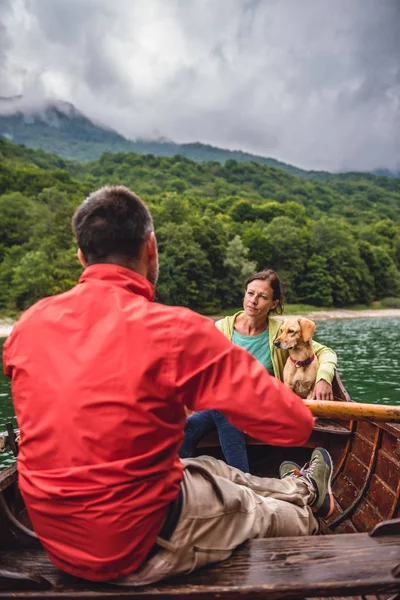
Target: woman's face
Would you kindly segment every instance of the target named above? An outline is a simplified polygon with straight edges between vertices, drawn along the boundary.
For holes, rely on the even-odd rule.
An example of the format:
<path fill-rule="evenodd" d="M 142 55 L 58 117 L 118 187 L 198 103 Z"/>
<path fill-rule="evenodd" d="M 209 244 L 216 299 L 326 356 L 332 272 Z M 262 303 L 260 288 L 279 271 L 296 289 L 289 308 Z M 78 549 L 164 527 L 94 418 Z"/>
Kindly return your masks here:
<path fill-rule="evenodd" d="M 246 315 L 255 318 L 260 321 L 267 318 L 269 312 L 275 308 L 278 303 L 278 300 L 273 300 L 273 291 L 269 282 L 265 280 L 255 280 L 248 284 L 243 303 L 243 307 Z"/>

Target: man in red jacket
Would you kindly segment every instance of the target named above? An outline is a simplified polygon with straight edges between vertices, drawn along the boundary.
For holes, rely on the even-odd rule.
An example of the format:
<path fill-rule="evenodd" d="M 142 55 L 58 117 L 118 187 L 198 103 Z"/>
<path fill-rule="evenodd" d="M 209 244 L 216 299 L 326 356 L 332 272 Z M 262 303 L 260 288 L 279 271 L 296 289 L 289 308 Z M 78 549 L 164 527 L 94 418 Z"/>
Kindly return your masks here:
<path fill-rule="evenodd" d="M 231 422 L 255 437 L 274 445 L 300 445 L 307 441 L 313 426 L 313 417 L 300 398 L 266 371 L 249 353 L 227 340 L 215 327 L 212 321 L 184 308 L 164 306 L 154 302 L 154 287 L 158 273 L 158 254 L 151 216 L 143 200 L 123 186 L 103 188 L 91 194 L 75 212 L 73 226 L 79 247 L 78 256 L 85 269 L 77 285 L 68 292 L 39 301 L 21 316 L 4 346 L 4 372 L 12 378 L 12 393 L 21 435 L 18 463 L 20 488 L 36 533 L 52 561 L 65 572 L 94 581 L 112 581 L 124 585 L 141 585 L 227 558 L 235 547 L 252 537 L 318 534 L 318 516 L 326 517 L 332 511 L 331 460 L 326 450 L 315 449 L 310 464 L 301 470 L 294 462 L 281 465 L 281 479 L 257 478 L 207 456 L 181 462 L 177 454 L 183 438 L 186 406 L 195 411 L 212 408 L 222 411 Z"/>

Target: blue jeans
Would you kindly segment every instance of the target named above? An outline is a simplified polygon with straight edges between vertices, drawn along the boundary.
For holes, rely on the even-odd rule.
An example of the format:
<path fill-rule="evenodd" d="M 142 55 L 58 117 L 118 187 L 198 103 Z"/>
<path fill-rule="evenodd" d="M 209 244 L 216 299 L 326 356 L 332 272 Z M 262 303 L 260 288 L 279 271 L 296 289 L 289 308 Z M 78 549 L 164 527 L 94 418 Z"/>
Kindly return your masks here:
<path fill-rule="evenodd" d="M 210 431 L 217 428 L 221 448 L 227 464 L 248 473 L 249 469 L 246 447 L 245 434 L 241 431 L 229 423 L 225 416 L 217 410 L 207 410 L 195 413 L 187 418 L 185 429 L 185 437 L 179 452 L 180 458 L 192 458 L 195 454 L 197 443 Z"/>

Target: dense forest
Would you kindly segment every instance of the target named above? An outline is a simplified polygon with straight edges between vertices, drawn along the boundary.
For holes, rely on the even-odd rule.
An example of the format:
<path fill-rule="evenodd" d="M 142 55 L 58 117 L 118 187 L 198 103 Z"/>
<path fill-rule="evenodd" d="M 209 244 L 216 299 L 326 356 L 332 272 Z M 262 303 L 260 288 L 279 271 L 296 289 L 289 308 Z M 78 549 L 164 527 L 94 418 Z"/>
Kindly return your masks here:
<path fill-rule="evenodd" d="M 41 297 L 67 290 L 75 283 L 81 272 L 71 228 L 71 217 L 76 207 L 89 192 L 105 184 L 124 184 L 140 194 L 149 206 L 153 214 L 160 253 L 160 276 L 157 288 L 157 299 L 168 304 L 180 304 L 208 313 L 240 304 L 245 278 L 256 270 L 270 266 L 279 272 L 284 282 L 288 301 L 323 306 L 369 305 L 375 299 L 387 306 L 400 306 L 400 179 L 361 174 L 349 174 L 322 181 L 299 178 L 279 169 L 253 162 L 194 162 L 181 156 L 159 157 L 131 153 L 103 154 L 100 159 L 85 163 L 72 162 L 38 150 L 31 150 L 0 138 L 0 312 L 5 313 L 24 309 Z"/>

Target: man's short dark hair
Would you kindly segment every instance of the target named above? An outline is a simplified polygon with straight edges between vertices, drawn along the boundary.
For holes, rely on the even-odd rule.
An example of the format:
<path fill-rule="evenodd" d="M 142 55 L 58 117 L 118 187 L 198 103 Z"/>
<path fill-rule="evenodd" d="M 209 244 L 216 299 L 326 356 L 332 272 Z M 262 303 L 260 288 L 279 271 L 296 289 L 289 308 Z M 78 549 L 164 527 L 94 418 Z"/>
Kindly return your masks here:
<path fill-rule="evenodd" d="M 104 262 L 108 262 L 109 257 L 119 257 L 136 260 L 140 256 L 140 251 L 148 233 L 154 229 L 151 215 L 147 207 L 140 197 L 124 186 L 105 186 L 89 195 L 76 211 L 72 220 L 73 230 L 79 246 L 88 265 Z"/>

